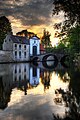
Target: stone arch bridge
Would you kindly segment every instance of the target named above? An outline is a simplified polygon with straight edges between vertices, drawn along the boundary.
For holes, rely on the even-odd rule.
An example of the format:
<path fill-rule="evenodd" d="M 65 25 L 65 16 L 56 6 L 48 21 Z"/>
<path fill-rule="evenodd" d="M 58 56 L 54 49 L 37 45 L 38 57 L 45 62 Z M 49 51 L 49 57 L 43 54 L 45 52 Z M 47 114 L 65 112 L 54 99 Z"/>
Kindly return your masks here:
<path fill-rule="evenodd" d="M 57 61 L 59 62 L 62 61 L 68 56 L 70 56 L 65 54 L 59 53 L 45 53 L 43 54 L 38 55 L 34 56 L 31 56 L 30 59 L 32 61 L 54 61 L 52 60 Z"/>

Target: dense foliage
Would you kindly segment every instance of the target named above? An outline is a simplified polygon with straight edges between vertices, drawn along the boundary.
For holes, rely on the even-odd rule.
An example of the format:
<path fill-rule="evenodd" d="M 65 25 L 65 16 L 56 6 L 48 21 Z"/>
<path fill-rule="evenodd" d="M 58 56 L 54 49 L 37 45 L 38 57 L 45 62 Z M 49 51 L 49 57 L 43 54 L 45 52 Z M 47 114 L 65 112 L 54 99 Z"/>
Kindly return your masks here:
<path fill-rule="evenodd" d="M 0 49 L 2 49 L 2 47 L 3 41 L 8 33 L 12 33 L 11 24 L 8 19 L 9 18 L 4 17 L 6 16 L 1 16 L 3 17 L 0 17 Z"/>
<path fill-rule="evenodd" d="M 54 26 L 54 27 L 56 30 L 55 37 L 59 37 L 60 41 L 59 46 L 58 45 L 58 49 L 60 45 L 61 47 L 61 44 L 64 44 L 65 47 L 67 52 L 72 56 L 70 57 L 74 57 L 76 53 L 79 53 L 80 51 L 80 8 L 79 10 L 80 6 L 80 0 L 54 0 L 53 5 L 53 15 L 58 15 L 62 10 L 64 14 L 64 18 L 65 18 L 63 22 L 59 23 L 56 23 Z M 62 48 L 63 50 L 63 45 Z"/>
<path fill-rule="evenodd" d="M 48 31 L 45 29 L 44 29 L 42 38 L 41 43 L 45 46 L 43 47 L 47 48 L 51 46 L 50 36 L 52 35 L 48 32 L 50 31 Z"/>
<path fill-rule="evenodd" d="M 68 23 L 68 25 L 72 25 L 75 24 L 80 25 L 80 0 L 54 0 L 53 5 L 53 15 L 58 14 L 59 14 L 59 12 L 63 11 L 64 12 L 64 16 L 66 20 L 67 18 L 66 23 Z"/>

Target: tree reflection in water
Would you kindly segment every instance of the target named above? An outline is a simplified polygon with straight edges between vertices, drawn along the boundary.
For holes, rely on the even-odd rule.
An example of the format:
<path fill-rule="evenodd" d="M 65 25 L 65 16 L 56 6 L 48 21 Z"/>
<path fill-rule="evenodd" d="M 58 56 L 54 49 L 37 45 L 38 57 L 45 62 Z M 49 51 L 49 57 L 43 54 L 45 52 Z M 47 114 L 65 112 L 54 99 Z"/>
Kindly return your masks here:
<path fill-rule="evenodd" d="M 2 77 L 0 77 L 0 109 L 5 109 L 6 108 L 8 103 L 10 100 L 11 91 L 12 91 L 11 87 L 6 90 L 6 84 L 3 84 Z"/>
<path fill-rule="evenodd" d="M 43 74 L 42 79 L 41 81 L 44 86 L 44 90 L 45 92 L 47 88 L 48 90 L 50 86 L 50 79 L 51 73 L 49 71 L 45 71 Z"/>
<path fill-rule="evenodd" d="M 18 64 L 16 65 L 14 65 L 9 68 L 10 71 L 6 74 L 6 72 L 5 71 L 5 76 L 3 73 L 3 75 L 1 74 L 0 81 L 0 109 L 3 109 L 7 107 L 9 100 L 10 102 L 10 97 L 12 90 L 12 89 L 16 88 L 22 91 L 24 91 L 25 96 L 26 95 L 28 90 L 38 86 L 40 81 L 39 79 L 41 76 L 41 81 L 44 87 L 44 92 L 46 92 L 46 90 L 50 88 L 50 81 L 53 71 L 57 74 L 58 74 L 62 81 L 65 82 L 69 82 L 69 85 L 67 90 L 65 91 L 61 88 L 57 88 L 55 91 L 56 98 L 55 96 L 54 101 L 57 104 L 62 105 L 64 101 L 65 104 L 64 105 L 69 108 L 67 112 L 66 110 L 65 117 L 66 118 L 60 118 L 59 116 L 55 116 L 53 113 L 54 120 L 80 120 L 80 71 L 76 69 L 72 68 L 66 69 L 62 68 L 59 63 L 59 67 L 54 68 L 54 70 L 50 70 L 50 71 L 46 69 L 47 70 L 37 68 L 33 69 L 34 68 L 30 66 L 26 64 L 27 65 L 23 64 L 22 66 Z M 18 69 L 15 71 L 16 67 Z M 11 68 L 15 68 L 15 69 L 11 69 Z M 22 78 L 20 77 L 21 75 L 22 77 Z M 26 65 L 26 70 L 25 68 Z M 0 67 L 1 68 L 4 68 L 2 67 Z M 53 93 L 52 96 L 53 98 Z M 21 71 L 20 69 L 21 67 Z M 2 70 L 2 69 L 1 70 L 2 73 Z M 35 81 L 36 79 L 36 83 Z M 4 73 L 4 71 L 3 72 Z"/>
<path fill-rule="evenodd" d="M 65 117 L 64 118 L 60 118 L 57 114 L 57 116 L 53 114 L 54 120 L 80 120 L 80 74 L 79 70 L 72 68 L 67 71 L 67 72 L 69 76 L 68 75 L 68 79 L 65 79 L 70 81 L 69 82 L 69 84 L 68 89 L 69 90 L 65 91 L 62 89 L 61 88 L 56 90 L 55 93 L 56 94 L 61 94 L 61 98 L 57 97 L 59 98 L 55 99 L 56 102 L 54 103 L 58 103 L 61 102 L 60 99 L 64 101 L 65 102 L 65 106 L 69 108 L 70 109 L 66 112 L 65 113 Z M 62 78 L 64 78 L 64 75 L 62 76 L 61 70 L 59 74 L 61 77 Z M 63 80 L 64 82 L 64 79 L 62 79 Z"/>

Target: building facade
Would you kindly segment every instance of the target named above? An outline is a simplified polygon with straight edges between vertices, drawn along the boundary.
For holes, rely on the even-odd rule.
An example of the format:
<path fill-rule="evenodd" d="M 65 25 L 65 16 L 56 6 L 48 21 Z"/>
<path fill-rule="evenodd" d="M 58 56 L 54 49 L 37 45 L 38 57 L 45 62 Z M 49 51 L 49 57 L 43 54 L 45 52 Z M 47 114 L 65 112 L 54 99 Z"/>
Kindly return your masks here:
<path fill-rule="evenodd" d="M 6 51 L 4 52 L 9 51 L 11 54 L 11 58 L 15 61 L 29 61 L 30 60 L 30 56 L 39 55 L 40 53 L 40 41 L 38 37 L 33 37 L 30 39 L 25 38 L 27 37 L 17 36 L 11 35 L 7 35 L 5 39 L 4 40 L 3 47 L 3 51 Z"/>
<path fill-rule="evenodd" d="M 40 54 L 40 39 L 37 37 L 32 37 L 30 40 L 30 56 L 35 56 Z"/>

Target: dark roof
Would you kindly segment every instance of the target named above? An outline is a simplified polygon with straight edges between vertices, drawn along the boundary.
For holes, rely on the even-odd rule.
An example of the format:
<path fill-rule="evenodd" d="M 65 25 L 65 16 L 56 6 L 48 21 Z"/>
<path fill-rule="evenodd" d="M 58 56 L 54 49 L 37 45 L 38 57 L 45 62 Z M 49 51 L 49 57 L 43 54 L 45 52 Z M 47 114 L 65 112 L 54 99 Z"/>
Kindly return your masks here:
<path fill-rule="evenodd" d="M 29 44 L 29 39 L 28 39 L 25 37 L 12 35 L 10 37 L 13 42 L 14 43 L 27 44 Z"/>
<path fill-rule="evenodd" d="M 34 36 L 29 39 L 40 40 L 40 38 L 36 36 Z"/>

